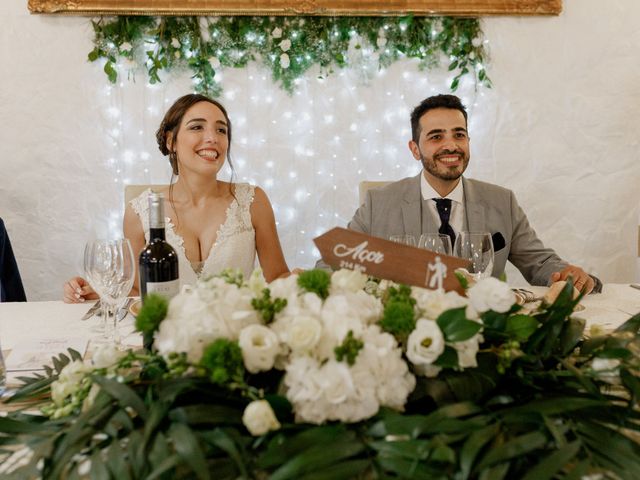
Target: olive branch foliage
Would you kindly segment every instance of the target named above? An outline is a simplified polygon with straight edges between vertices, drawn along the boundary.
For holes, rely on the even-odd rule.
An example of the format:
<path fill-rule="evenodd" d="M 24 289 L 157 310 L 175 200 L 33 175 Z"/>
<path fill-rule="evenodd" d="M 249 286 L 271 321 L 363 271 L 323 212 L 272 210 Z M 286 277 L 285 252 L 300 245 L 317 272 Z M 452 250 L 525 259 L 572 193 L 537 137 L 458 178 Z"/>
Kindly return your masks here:
<path fill-rule="evenodd" d="M 487 312 L 482 315 L 484 341 L 477 368 L 460 371 L 445 371 L 434 379 L 421 378 L 403 413 L 384 409 L 371 419 L 355 424 L 333 423 L 317 426 L 294 423 L 290 404 L 272 388 L 281 380 L 271 372 L 249 376 L 246 382 L 262 390 L 283 425 L 281 429 L 258 438 L 250 436 L 242 424 L 242 412 L 249 399 L 233 390 L 212 385 L 206 376 L 171 376 L 162 358 L 149 352 L 138 355 L 142 373 L 128 380 L 95 375 L 93 380 L 101 389 L 90 408 L 57 420 L 17 411 L 0 418 L 0 455 L 8 456 L 17 445 L 26 445 L 34 452 L 29 462 L 6 478 L 80 478 L 81 466 L 90 460 L 91 479 L 253 478 L 288 479 L 355 479 L 359 478 L 412 479 L 526 479 L 582 478 L 586 475 L 601 474 L 603 478 L 629 479 L 640 478 L 640 410 L 640 378 L 638 361 L 640 349 L 640 313 L 609 334 L 584 338 L 585 322 L 571 315 L 579 299 L 572 299 L 573 288 L 570 282 L 555 302 L 528 315 L 515 306 L 506 313 Z M 10 401 L 46 401 L 42 395 L 67 362 L 80 357 L 75 351 L 58 357 L 44 375 L 23 378 L 23 386 Z M 594 358 L 619 360 L 619 385 L 612 385 L 587 367 Z M 438 320 L 450 335 L 457 335 L 453 323 L 467 329 L 456 309 L 444 312 Z"/>
<path fill-rule="evenodd" d="M 141 66 L 145 69 L 150 83 L 155 85 L 171 71 L 183 69 L 190 70 L 196 92 L 219 96 L 223 91 L 217 73 L 227 68 L 244 68 L 250 62 L 260 62 L 271 74 L 273 81 L 290 94 L 295 90 L 297 81 L 316 65 L 320 77 L 329 76 L 338 69 L 371 66 L 376 69 L 385 68 L 402 59 L 416 59 L 421 70 L 444 65 L 454 74 L 449 88 L 455 91 L 463 77 L 470 76 L 477 85 L 492 86 L 485 68 L 487 55 L 479 19 L 446 17 L 288 17 L 240 16 L 206 17 L 165 17 L 120 16 L 116 17 L 101 17 L 92 21 L 94 33 L 94 49 L 87 55 L 90 61 L 103 60 L 105 73 L 112 84 L 124 73 L 133 77 Z"/>

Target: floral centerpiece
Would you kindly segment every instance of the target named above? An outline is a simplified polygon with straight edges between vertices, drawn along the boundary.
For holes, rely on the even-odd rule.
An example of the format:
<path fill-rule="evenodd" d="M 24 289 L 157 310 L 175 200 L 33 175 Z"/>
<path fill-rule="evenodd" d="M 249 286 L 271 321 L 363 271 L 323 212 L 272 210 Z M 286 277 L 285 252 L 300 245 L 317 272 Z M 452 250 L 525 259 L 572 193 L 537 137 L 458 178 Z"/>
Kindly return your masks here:
<path fill-rule="evenodd" d="M 58 357 L 44 375 L 26 379 L 11 401 L 40 398 L 41 415 L 14 412 L 0 419 L 0 441 L 4 449 L 12 444 L 27 445 L 19 454 L 4 451 L 15 478 L 217 478 L 326 479 L 377 478 L 580 478 L 598 473 L 603 478 L 640 478 L 639 418 L 640 314 L 633 317 L 611 334 L 584 333 L 585 323 L 572 313 L 577 303 L 570 282 L 551 305 L 543 303 L 533 312 L 523 312 L 508 285 L 490 277 L 466 289 L 466 296 L 372 280 L 357 271 L 341 270 L 331 274 L 315 269 L 266 284 L 258 271 L 247 280 L 232 272 L 200 281 L 169 302 L 149 295 L 136 321 L 149 350 L 122 352 L 108 347 L 98 350 L 89 361 L 72 352 Z"/>

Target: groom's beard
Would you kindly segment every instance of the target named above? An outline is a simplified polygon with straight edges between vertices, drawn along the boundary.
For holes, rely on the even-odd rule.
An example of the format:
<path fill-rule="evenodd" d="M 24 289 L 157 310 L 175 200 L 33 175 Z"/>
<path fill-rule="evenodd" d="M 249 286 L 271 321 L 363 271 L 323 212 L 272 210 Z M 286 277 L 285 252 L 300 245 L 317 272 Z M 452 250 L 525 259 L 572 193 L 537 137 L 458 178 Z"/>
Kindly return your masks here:
<path fill-rule="evenodd" d="M 469 156 L 463 150 L 444 150 L 434 155 L 433 157 L 427 158 L 420 152 L 420 158 L 423 166 L 426 171 L 435 177 L 445 181 L 455 180 L 462 176 L 468 165 L 469 161 Z M 459 165 L 450 166 L 439 160 L 442 156 L 458 155 L 461 161 Z"/>

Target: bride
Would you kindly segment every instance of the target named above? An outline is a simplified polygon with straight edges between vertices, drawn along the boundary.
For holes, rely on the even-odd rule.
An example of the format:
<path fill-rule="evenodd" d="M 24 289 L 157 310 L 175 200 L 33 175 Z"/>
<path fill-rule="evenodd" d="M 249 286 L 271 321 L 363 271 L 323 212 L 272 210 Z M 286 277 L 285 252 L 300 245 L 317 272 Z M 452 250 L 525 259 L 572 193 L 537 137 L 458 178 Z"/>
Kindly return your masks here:
<path fill-rule="evenodd" d="M 289 274 L 277 233 L 272 207 L 264 191 L 254 185 L 221 181 L 216 177 L 227 160 L 234 172 L 230 157 L 232 133 L 231 123 L 224 107 L 218 102 L 203 95 L 189 94 L 178 99 L 168 110 L 156 134 L 159 150 L 168 157 L 177 181 L 164 188 L 166 224 L 166 239 L 178 253 L 180 284 L 192 284 L 199 276 L 215 274 L 227 268 L 239 269 L 247 276 L 253 271 L 256 253 L 267 282 Z M 140 252 L 149 239 L 148 204 L 149 189 L 127 204 L 124 217 L 124 234 L 130 241 L 134 254 Z M 64 285 L 64 302 L 75 303 L 98 297 L 84 278 L 74 277 Z M 138 295 L 138 273 L 130 295 Z"/>

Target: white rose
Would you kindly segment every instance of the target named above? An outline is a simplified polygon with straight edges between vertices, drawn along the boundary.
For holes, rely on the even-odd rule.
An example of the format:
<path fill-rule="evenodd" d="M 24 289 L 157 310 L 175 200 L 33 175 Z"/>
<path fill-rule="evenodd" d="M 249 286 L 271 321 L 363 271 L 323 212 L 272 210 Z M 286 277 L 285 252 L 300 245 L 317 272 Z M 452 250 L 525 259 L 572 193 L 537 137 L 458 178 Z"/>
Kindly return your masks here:
<path fill-rule="evenodd" d="M 221 65 L 220 61 L 217 57 L 213 56 L 208 59 L 210 65 L 214 70 L 219 68 Z"/>
<path fill-rule="evenodd" d="M 311 316 L 298 316 L 292 320 L 285 335 L 286 343 L 294 353 L 303 353 L 311 351 L 318 343 L 322 334 L 322 325 L 317 319 Z"/>
<path fill-rule="evenodd" d="M 292 44 L 291 40 L 287 39 L 280 41 L 279 45 L 282 51 L 285 52 L 289 50 L 290 49 Z"/>
<path fill-rule="evenodd" d="M 465 341 L 451 343 L 451 346 L 456 349 L 458 356 L 458 366 L 461 368 L 477 367 L 477 361 L 476 356 L 479 349 L 479 344 L 483 339 L 482 335 L 475 335 L 475 336 Z"/>
<path fill-rule="evenodd" d="M 342 269 L 332 274 L 331 278 L 330 291 L 331 294 L 344 293 L 355 293 L 358 291 L 363 290 L 367 282 L 368 277 L 360 272 L 354 270 Z"/>
<path fill-rule="evenodd" d="M 272 430 L 278 430 L 281 426 L 276 417 L 269 403 L 265 400 L 256 400 L 258 401 L 253 401 L 245 408 L 242 419 L 245 426 L 250 433 L 254 436 L 258 436 L 263 435 Z"/>
<path fill-rule="evenodd" d="M 481 46 L 482 45 L 482 41 L 480 38 L 476 37 L 472 39 L 472 46 L 477 48 Z"/>
<path fill-rule="evenodd" d="M 123 42 L 120 46 L 120 51 L 124 52 L 128 52 L 132 50 L 132 44 L 128 42 Z"/>
<path fill-rule="evenodd" d="M 171 45 L 176 49 L 180 48 L 181 46 L 181 45 L 180 41 L 176 38 L 172 38 Z"/>
<path fill-rule="evenodd" d="M 285 53 L 283 53 L 280 57 L 280 65 L 283 69 L 287 69 L 290 65 L 290 61 L 289 56 Z"/>
<path fill-rule="evenodd" d="M 379 38 L 378 36 L 376 43 L 379 48 L 383 48 L 387 44 L 387 40 L 386 37 L 380 36 Z"/>
<path fill-rule="evenodd" d="M 115 365 L 120 359 L 126 355 L 126 352 L 118 349 L 115 345 L 107 344 L 102 344 L 93 354 L 91 360 L 92 365 L 96 368 L 107 368 Z"/>
<path fill-rule="evenodd" d="M 491 310 L 502 313 L 507 312 L 515 302 L 515 295 L 507 283 L 501 281 L 493 277 L 490 277 L 479 281 L 479 282 L 467 290 L 467 295 L 471 304 L 477 312 L 482 313 Z"/>
<path fill-rule="evenodd" d="M 413 364 L 420 365 L 431 365 L 443 352 L 445 348 L 444 338 L 440 329 L 435 321 L 424 319 L 419 319 L 416 324 L 415 328 L 409 336 L 407 344 L 407 357 Z"/>
<path fill-rule="evenodd" d="M 272 37 L 277 39 L 282 37 L 282 29 L 278 27 L 276 27 L 272 32 Z"/>
<path fill-rule="evenodd" d="M 251 325 L 246 327 L 240 332 L 239 341 L 245 366 L 249 372 L 254 373 L 261 371 L 268 371 L 273 367 L 276 356 L 280 349 L 279 341 L 277 336 L 272 330 L 265 326 L 261 325 Z"/>

